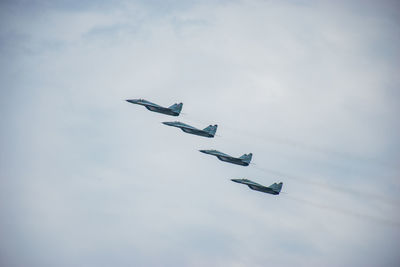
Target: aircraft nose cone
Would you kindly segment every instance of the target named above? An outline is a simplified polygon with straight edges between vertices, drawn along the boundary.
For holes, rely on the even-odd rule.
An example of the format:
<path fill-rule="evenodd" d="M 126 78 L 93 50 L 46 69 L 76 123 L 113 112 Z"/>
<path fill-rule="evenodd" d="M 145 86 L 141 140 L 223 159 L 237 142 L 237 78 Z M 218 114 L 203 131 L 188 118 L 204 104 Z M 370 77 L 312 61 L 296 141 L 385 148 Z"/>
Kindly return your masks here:
<path fill-rule="evenodd" d="M 166 125 L 171 126 L 173 125 L 172 122 L 161 122 Z"/>
<path fill-rule="evenodd" d="M 127 102 L 135 104 L 139 102 L 139 100 L 137 99 L 126 99 Z"/>
<path fill-rule="evenodd" d="M 231 179 L 231 181 L 238 183 L 240 183 L 239 180 L 240 179 Z"/>

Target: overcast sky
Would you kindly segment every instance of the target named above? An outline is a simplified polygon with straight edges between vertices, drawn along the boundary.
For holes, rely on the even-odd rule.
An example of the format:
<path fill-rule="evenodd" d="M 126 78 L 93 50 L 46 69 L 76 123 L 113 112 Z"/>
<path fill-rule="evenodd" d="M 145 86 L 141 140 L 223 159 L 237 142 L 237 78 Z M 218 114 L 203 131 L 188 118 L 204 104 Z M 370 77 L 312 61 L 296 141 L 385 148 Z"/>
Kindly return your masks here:
<path fill-rule="evenodd" d="M 105 1 L 0 1 L 0 123 L 0 266 L 11 266 L 295 266 L 400 266 L 400 228 L 400 74 L 400 4 L 395 1 Z M 151 112 L 142 107 L 125 102 L 129 98 L 143 98 L 164 106 L 183 101 L 183 114 L 178 118 Z M 210 139 L 186 134 L 161 122 L 176 120 L 201 128 L 218 123 L 217 137 Z M 200 153 L 198 149 L 216 149 L 236 157 L 252 151 L 254 164 L 244 167 L 221 162 L 214 157 Z M 284 193 L 274 196 L 251 190 L 246 186 L 231 182 L 231 178 L 247 178 L 265 185 L 282 181 Z"/>

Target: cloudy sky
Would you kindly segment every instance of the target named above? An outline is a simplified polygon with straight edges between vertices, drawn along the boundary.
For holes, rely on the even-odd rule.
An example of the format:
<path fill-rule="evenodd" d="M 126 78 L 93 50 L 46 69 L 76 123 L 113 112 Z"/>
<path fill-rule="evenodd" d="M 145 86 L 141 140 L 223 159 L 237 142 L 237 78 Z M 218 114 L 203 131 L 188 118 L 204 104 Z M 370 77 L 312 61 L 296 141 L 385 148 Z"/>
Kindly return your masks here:
<path fill-rule="evenodd" d="M 0 115 L 0 266 L 294 266 L 400 266 L 400 129 L 398 117 L 400 113 L 400 4 L 396 1 L 172 1 L 20 1 L 0 2 Z M 185 103 L 179 120 L 200 128 L 213 124 L 219 125 L 217 138 L 210 139 L 189 135 L 160 123 L 177 119 L 125 102 L 129 98 L 143 98 L 165 106 L 178 102 Z M 253 165 L 245 167 L 228 164 L 196 151 L 199 149 L 216 149 L 235 156 L 253 152 Z M 231 178 L 247 178 L 266 185 L 282 181 L 284 193 L 278 196 L 263 194 L 232 182 Z"/>

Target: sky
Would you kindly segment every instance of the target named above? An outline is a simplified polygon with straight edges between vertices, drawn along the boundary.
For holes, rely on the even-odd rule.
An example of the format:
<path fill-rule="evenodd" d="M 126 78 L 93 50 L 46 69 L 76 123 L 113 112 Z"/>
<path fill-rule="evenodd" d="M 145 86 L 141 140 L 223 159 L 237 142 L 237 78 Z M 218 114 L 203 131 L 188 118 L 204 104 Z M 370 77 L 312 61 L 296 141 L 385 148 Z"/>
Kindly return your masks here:
<path fill-rule="evenodd" d="M 400 228 L 400 130 L 398 119 L 400 108 L 400 4 L 396 1 L 227 1 L 16 1 L 0 2 L 0 124 L 0 266 L 255 266 L 399 266 Z M 176 117 L 155 113 L 124 101 L 131 98 L 142 98 L 164 106 L 184 102 L 182 114 Z M 217 137 L 211 139 L 187 134 L 160 122 L 177 120 L 201 128 L 218 123 Z M 252 165 L 245 167 L 225 163 L 211 156 L 200 153 L 198 149 L 216 149 L 233 156 L 253 152 Z M 283 181 L 283 192 L 277 196 L 254 191 L 243 185 L 231 182 L 232 178 L 247 178 L 264 185 Z"/>

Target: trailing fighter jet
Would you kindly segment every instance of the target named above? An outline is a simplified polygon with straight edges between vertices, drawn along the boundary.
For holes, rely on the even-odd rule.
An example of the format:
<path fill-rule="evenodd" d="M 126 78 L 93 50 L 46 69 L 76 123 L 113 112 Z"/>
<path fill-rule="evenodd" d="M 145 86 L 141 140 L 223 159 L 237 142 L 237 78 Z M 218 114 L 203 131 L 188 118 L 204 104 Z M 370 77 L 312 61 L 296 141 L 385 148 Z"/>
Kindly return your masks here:
<path fill-rule="evenodd" d="M 264 186 L 247 179 L 231 179 L 231 181 L 247 185 L 250 189 L 258 191 L 275 195 L 279 195 L 280 192 L 283 184 L 281 181 L 279 184 L 275 183 L 271 185 L 268 187 Z"/>
<path fill-rule="evenodd" d="M 177 116 L 179 116 L 180 113 L 183 105 L 183 103 L 179 103 L 179 104 L 176 103 L 167 108 L 165 107 L 160 106 L 156 104 L 143 99 L 130 99 L 126 100 L 126 101 L 131 103 L 145 106 L 148 110 L 168 115 Z"/>
<path fill-rule="evenodd" d="M 202 130 L 186 124 L 181 122 L 176 121 L 174 122 L 163 122 L 163 124 L 170 126 L 176 127 L 181 129 L 183 132 L 187 133 L 201 136 L 206 137 L 213 138 L 215 134 L 217 129 L 217 125 L 210 125 Z"/>
<path fill-rule="evenodd" d="M 235 164 L 244 166 L 248 166 L 249 165 L 252 158 L 252 153 L 242 155 L 241 157 L 237 158 L 231 156 L 224 153 L 220 152 L 216 150 L 198 150 L 203 153 L 212 155 L 216 156 L 219 160 Z"/>

